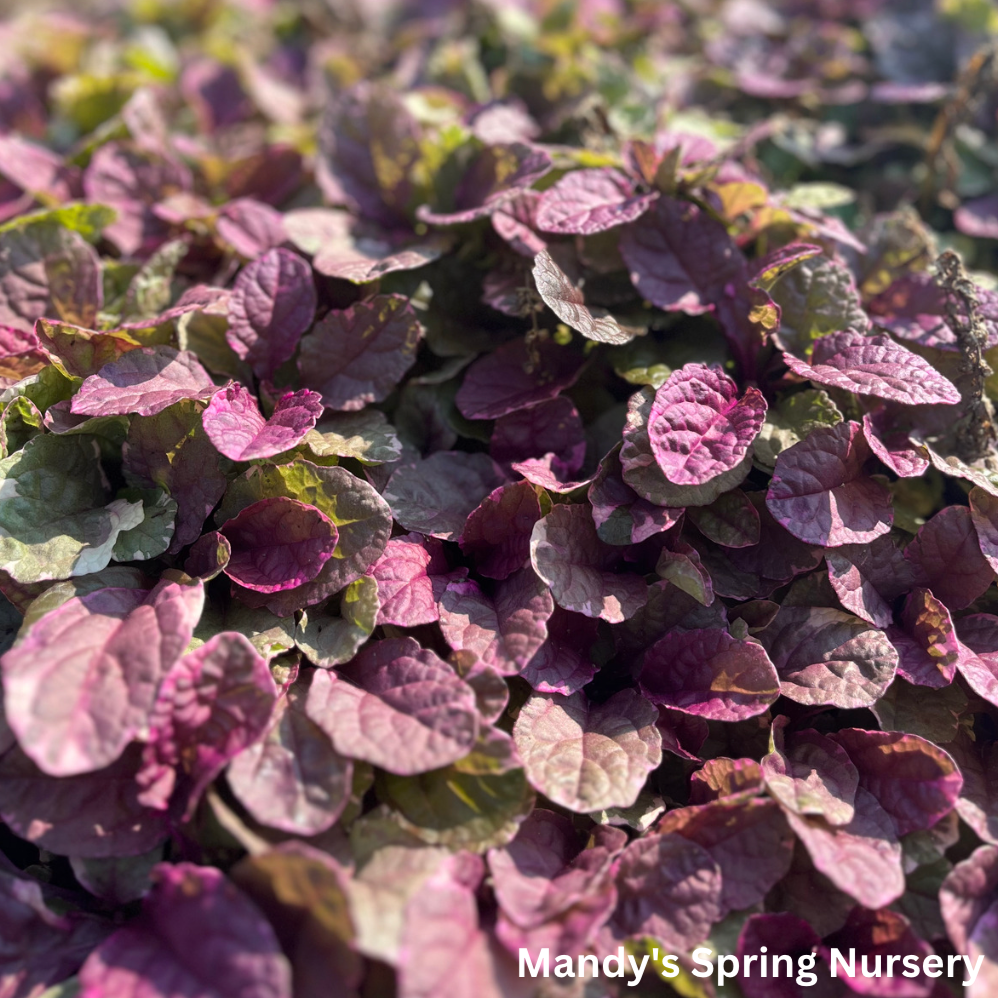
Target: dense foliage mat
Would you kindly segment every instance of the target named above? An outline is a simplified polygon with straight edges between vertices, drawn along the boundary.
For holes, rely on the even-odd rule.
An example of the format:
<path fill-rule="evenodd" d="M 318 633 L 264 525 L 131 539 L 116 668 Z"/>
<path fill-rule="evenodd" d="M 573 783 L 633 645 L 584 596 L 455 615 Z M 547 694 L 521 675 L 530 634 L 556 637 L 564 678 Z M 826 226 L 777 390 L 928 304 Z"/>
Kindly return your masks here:
<path fill-rule="evenodd" d="M 535 995 L 986 996 L 998 989 L 998 440 L 993 411 L 998 363 L 998 14 L 980 0 L 580 0 L 132 1 L 78 13 L 26 9 L 3 23 L 0 74 L 0 996 L 234 998 L 510 998 Z M 722 955 L 813 955 L 815 980 L 703 979 L 690 956 L 703 943 Z M 521 977 L 520 949 L 536 961 L 558 955 L 655 957 L 640 982 Z M 833 949 L 914 962 L 908 977 L 829 976 Z M 934 952 L 955 976 L 926 975 Z"/>

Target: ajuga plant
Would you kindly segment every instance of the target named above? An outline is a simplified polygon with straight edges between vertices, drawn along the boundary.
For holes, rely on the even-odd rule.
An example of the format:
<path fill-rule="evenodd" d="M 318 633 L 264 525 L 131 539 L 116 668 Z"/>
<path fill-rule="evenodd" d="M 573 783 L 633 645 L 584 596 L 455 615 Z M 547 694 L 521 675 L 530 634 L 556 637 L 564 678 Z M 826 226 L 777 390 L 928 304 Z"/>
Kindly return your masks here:
<path fill-rule="evenodd" d="M 308 0 L 132 0 L 61 9 L 11 5 L 0 30 L 0 988 L 2 998 L 567 998 L 995 995 L 998 984 L 998 370 L 998 14 L 983 0 Z M 753 975 L 749 961 L 726 983 L 697 974 L 696 949 L 726 956 L 806 955 L 816 981 Z M 831 976 L 833 950 L 868 959 Z"/>

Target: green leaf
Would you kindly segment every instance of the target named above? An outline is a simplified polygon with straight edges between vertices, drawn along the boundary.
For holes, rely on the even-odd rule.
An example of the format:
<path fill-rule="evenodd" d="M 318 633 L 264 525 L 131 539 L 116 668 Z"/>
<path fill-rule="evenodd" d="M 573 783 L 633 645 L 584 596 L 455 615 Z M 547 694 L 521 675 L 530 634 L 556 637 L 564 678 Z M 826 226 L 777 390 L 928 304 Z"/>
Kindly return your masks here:
<path fill-rule="evenodd" d="M 394 462 L 402 456 L 402 445 L 384 413 L 376 409 L 365 409 L 358 412 L 336 413 L 326 418 L 305 436 L 304 445 L 317 457 L 335 456 L 355 458 L 365 464 L 372 465 Z"/>
<path fill-rule="evenodd" d="M 505 844 L 515 836 L 520 822 L 533 807 L 534 797 L 522 768 L 508 768 L 511 742 L 494 738 L 480 742 L 469 756 L 452 765 L 411 777 L 401 777 L 379 771 L 376 783 L 379 796 L 393 807 L 401 827 L 430 845 L 441 845 L 454 850 L 464 849 L 479 852 Z"/>
<path fill-rule="evenodd" d="M 4 458 L 20 449 L 32 438 L 42 432 L 42 416 L 34 403 L 24 396 L 18 396 L 0 410 L 0 458 Z"/>
<path fill-rule="evenodd" d="M 842 414 L 824 390 L 806 389 L 785 398 L 776 406 L 769 409 L 765 422 L 753 445 L 753 456 L 759 464 L 769 469 L 773 468 L 780 453 L 804 439 L 814 428 L 821 425 L 832 426 L 842 421 Z"/>
<path fill-rule="evenodd" d="M 142 503 L 143 519 L 137 526 L 121 533 L 114 545 L 113 554 L 114 560 L 121 562 L 151 559 L 164 553 L 168 548 L 174 532 L 178 506 L 175 500 L 160 488 L 148 489 L 125 488 L 119 491 L 117 498 Z"/>
<path fill-rule="evenodd" d="M 31 439 L 22 450 L 0 462 L 0 567 L 20 583 L 72 577 L 99 571 L 108 565 L 119 534 L 142 523 L 143 503 L 119 499 L 105 505 L 105 492 L 96 443 L 82 436 L 63 437 L 47 434 Z"/>
<path fill-rule="evenodd" d="M 131 321 L 154 317 L 168 308 L 172 300 L 172 283 L 177 265 L 188 251 L 188 244 L 182 240 L 174 240 L 161 246 L 131 280 L 122 305 L 122 320 Z"/>
<path fill-rule="evenodd" d="M 326 668 L 350 661 L 373 631 L 380 606 L 376 582 L 371 576 L 363 576 L 349 585 L 338 597 L 334 597 L 324 608 L 304 612 L 294 635 L 294 644 L 315 664 Z"/>
<path fill-rule="evenodd" d="M 117 216 L 116 210 L 106 205 L 96 204 L 70 203 L 57 208 L 47 209 L 18 216 L 0 225 L 0 234 L 15 231 L 21 231 L 40 224 L 50 224 L 77 232 L 90 242 L 95 242 L 105 228 L 116 220 Z"/>

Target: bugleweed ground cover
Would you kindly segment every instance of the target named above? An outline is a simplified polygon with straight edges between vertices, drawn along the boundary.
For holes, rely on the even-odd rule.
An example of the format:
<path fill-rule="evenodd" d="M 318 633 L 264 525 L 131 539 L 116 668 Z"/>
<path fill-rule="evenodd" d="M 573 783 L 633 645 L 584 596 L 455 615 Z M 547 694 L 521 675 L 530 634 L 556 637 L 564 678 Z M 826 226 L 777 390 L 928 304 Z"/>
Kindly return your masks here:
<path fill-rule="evenodd" d="M 450 0 L 130 0 L 76 12 L 22 4 L 0 24 L 0 990 L 1 998 L 495 998 L 645 996 L 980 998 L 998 993 L 998 396 L 998 11 L 986 0 Z M 698 946 L 729 957 L 787 954 L 815 980 L 740 973 L 725 982 L 696 975 Z M 642 977 L 555 978 L 554 967 L 618 954 L 651 961 Z M 894 962 L 894 977 L 830 976 L 833 950 Z M 537 962 L 548 949 L 552 978 L 521 977 L 521 949 Z"/>

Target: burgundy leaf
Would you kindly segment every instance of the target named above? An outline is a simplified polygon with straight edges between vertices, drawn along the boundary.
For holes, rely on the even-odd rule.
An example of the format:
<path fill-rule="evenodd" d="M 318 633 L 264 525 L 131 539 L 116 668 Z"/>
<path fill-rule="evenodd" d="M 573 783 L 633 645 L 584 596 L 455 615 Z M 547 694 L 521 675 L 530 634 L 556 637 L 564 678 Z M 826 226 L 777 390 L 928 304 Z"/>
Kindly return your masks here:
<path fill-rule="evenodd" d="M 422 329 L 411 304 L 402 295 L 380 295 L 341 311 L 335 310 L 328 313 L 303 340 L 298 365 L 303 385 L 321 393 L 326 408 L 344 411 L 360 411 L 367 403 L 383 401 L 413 364 Z"/>
<path fill-rule="evenodd" d="M 334 523 L 316 507 L 281 495 L 261 500 L 246 507 L 220 527 L 219 532 L 230 544 L 232 553 L 224 571 L 232 580 L 245 587 L 261 593 L 271 593 L 294 588 L 315 579 L 333 554 L 338 538 L 338 530 Z"/>
<path fill-rule="evenodd" d="M 815 342 L 809 364 L 786 352 L 783 359 L 794 373 L 813 382 L 845 390 L 860 395 L 870 395 L 910 405 L 923 404 L 958 404 L 962 399 L 957 388 L 921 357 L 883 335 L 868 336 L 852 329 L 823 336 Z"/>
<path fill-rule="evenodd" d="M 317 300 L 310 267 L 299 255 L 279 247 L 269 251 L 245 267 L 237 279 L 229 305 L 229 325 L 226 335 L 227 342 L 240 358 L 247 361 L 259 377 L 270 380 L 280 365 L 292 357 L 302 335 L 312 325 Z"/>
<path fill-rule="evenodd" d="M 721 629 L 669 633 L 646 651 L 640 676 L 641 690 L 653 703 L 715 720 L 736 721 L 765 712 L 780 693 L 780 679 L 774 666 L 760 645 L 750 640 L 739 641 Z"/>
<path fill-rule="evenodd" d="M 376 580 L 380 607 L 376 623 L 380 626 L 386 624 L 408 627 L 434 622 L 439 619 L 433 582 L 427 572 L 432 556 L 419 533 L 412 533 L 389 540 L 384 553 L 371 569 L 371 575 Z"/>
<path fill-rule="evenodd" d="M 541 515 L 540 506 L 536 491 L 530 483 L 523 481 L 510 485 L 502 486 L 486 496 L 478 507 L 471 512 L 466 521 L 459 542 L 463 553 L 474 559 L 476 570 L 484 576 L 495 579 L 505 579 L 528 563 L 531 532 Z"/>
<path fill-rule="evenodd" d="M 701 485 L 722 473 L 731 471 L 740 464 L 763 423 L 767 409 L 765 400 L 757 389 L 749 388 L 739 400 L 735 383 L 721 371 L 698 364 L 687 364 L 681 370 L 674 372 L 656 392 L 648 423 L 648 435 L 655 459 L 669 481 L 681 485 Z"/>
<path fill-rule="evenodd" d="M 834 547 L 852 543 L 867 543 L 888 532 L 893 521 L 890 491 L 885 486 L 861 473 L 870 451 L 859 424 L 851 421 L 816 428 L 802 441 L 779 454 L 767 494 L 766 503 L 775 518 L 796 537 L 808 544 Z"/>
<path fill-rule="evenodd" d="M 207 399 L 217 390 L 210 377 L 193 354 L 166 346 L 133 349 L 116 361 L 105 365 L 98 373 L 87 378 L 72 400 L 71 411 L 76 414 L 91 416 L 129 415 L 152 416 L 184 399 Z"/>
<path fill-rule="evenodd" d="M 321 396 L 306 389 L 293 393 L 287 393 L 279 399 L 270 418 L 264 419 L 255 400 L 248 390 L 241 385 L 231 384 L 215 394 L 202 416 L 205 431 L 220 453 L 236 461 L 245 461 L 271 457 L 293 448 L 301 442 L 323 411 Z"/>
<path fill-rule="evenodd" d="M 618 558 L 617 550 L 606 545 L 599 539 L 588 507 L 562 504 L 554 507 L 547 516 L 537 521 L 533 529 L 530 545 L 531 560 L 535 571 L 550 586 L 556 602 L 565 609 L 618 623 L 632 616 L 647 601 L 647 586 L 639 576 L 613 571 L 614 565 Z"/>
<path fill-rule="evenodd" d="M 412 775 L 443 767 L 470 753 L 479 731 L 474 691 L 430 650 L 423 649 L 411 638 L 385 640 L 368 644 L 353 661 L 339 668 L 339 675 L 320 669 L 313 676 L 305 713 L 328 734 L 338 752 L 353 758 L 362 759 L 398 775 Z"/>
<path fill-rule="evenodd" d="M 575 170 L 567 174 L 542 194 L 537 207 L 537 227 L 543 232 L 590 235 L 631 222 L 641 216 L 658 197 L 656 192 L 639 194 L 630 180 L 618 171 L 607 168 Z"/>

